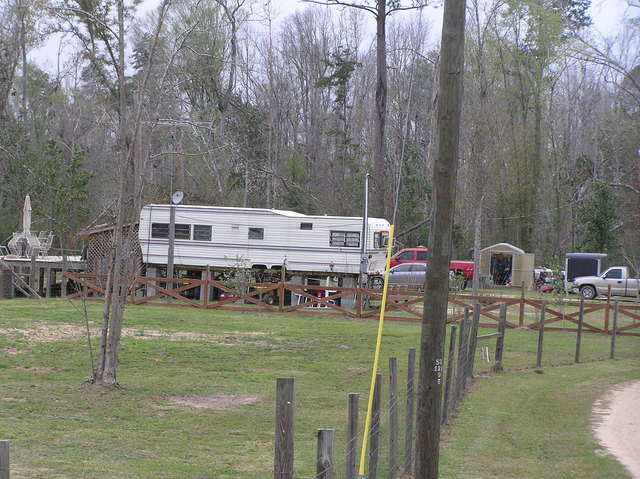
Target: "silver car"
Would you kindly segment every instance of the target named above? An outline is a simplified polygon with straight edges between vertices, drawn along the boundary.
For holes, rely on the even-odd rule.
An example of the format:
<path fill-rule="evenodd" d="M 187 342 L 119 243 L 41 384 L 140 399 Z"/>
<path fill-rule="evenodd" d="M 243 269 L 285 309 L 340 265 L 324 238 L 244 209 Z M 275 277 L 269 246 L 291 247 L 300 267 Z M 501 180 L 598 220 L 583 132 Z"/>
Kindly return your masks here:
<path fill-rule="evenodd" d="M 403 263 L 391 268 L 389 272 L 389 285 L 395 285 L 420 286 L 424 286 L 427 267 L 426 263 Z"/>

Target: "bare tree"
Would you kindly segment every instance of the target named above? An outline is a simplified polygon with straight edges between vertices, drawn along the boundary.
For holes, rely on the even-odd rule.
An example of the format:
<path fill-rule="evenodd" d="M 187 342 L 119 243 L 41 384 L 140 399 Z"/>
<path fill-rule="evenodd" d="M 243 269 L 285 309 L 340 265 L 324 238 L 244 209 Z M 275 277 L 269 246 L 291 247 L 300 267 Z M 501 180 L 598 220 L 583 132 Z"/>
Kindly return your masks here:
<path fill-rule="evenodd" d="M 127 234 L 132 234 L 132 230 L 125 232 L 124 222 L 138 214 L 133 211 L 134 192 L 132 179 L 136 176 L 134 161 L 134 146 L 138 139 L 143 105 L 139 102 L 135 110 L 130 112 L 127 99 L 127 83 L 125 73 L 127 66 L 125 54 L 126 45 L 125 10 L 124 0 L 117 0 L 115 5 L 116 21 L 110 22 L 110 9 L 108 5 L 93 4 L 91 10 L 84 9 L 81 3 L 68 2 L 50 7 L 52 13 L 64 23 L 80 42 L 88 57 L 90 66 L 113 96 L 117 113 L 116 142 L 115 147 L 117 159 L 114 166 L 118 176 L 117 198 L 115 208 L 115 222 L 109 259 L 109 272 L 105 290 L 105 301 L 103 311 L 103 323 L 98 362 L 93 381 L 108 386 L 117 386 L 118 358 L 123 318 L 129 287 L 129 277 L 133 273 L 131 251 L 129 251 Z M 144 91 L 148 80 L 158 40 L 171 0 L 164 0 L 160 6 L 158 21 L 148 58 L 144 78 L 140 86 Z M 98 43 L 102 44 L 103 50 L 98 47 Z"/>
<path fill-rule="evenodd" d="M 409 6 L 398 0 L 368 0 L 361 2 L 352 2 L 337 0 L 304 0 L 305 2 L 323 5 L 335 5 L 355 8 L 372 14 L 376 21 L 376 73 L 375 106 L 373 141 L 374 145 L 373 158 L 373 174 L 374 186 L 378 190 L 372 197 L 372 214 L 384 218 L 388 212 L 389 201 L 385 171 L 385 132 L 387 109 L 387 66 L 386 33 L 387 18 L 395 12 L 416 9 L 423 9 L 429 2 L 415 1 Z"/>

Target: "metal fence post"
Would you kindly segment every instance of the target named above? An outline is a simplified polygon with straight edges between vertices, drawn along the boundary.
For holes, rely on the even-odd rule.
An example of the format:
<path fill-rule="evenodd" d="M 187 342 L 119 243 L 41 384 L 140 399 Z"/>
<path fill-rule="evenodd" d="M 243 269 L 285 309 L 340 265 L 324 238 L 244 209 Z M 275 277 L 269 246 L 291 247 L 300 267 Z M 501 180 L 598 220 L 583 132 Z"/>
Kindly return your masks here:
<path fill-rule="evenodd" d="M 576 340 L 576 346 L 574 362 L 579 363 L 580 362 L 581 344 L 582 333 L 583 329 L 584 315 L 584 298 L 581 297 L 580 300 L 579 315 L 578 322 L 578 326 Z"/>
<path fill-rule="evenodd" d="M 447 369 L 443 402 L 441 423 L 444 424 L 447 422 L 449 412 L 451 408 L 452 399 L 451 398 L 452 393 L 451 392 L 452 381 L 455 381 L 452 377 L 454 373 L 454 357 L 456 342 L 457 327 L 453 325 L 450 330 L 450 337 L 448 354 L 447 359 Z"/>
<path fill-rule="evenodd" d="M 616 338 L 617 334 L 618 322 L 619 304 L 617 299 L 614 303 L 614 307 L 613 326 L 611 336 L 611 344 L 610 359 L 615 359 Z"/>
<path fill-rule="evenodd" d="M 537 350 L 536 364 L 536 368 L 542 368 L 543 339 L 544 333 L 544 326 L 546 307 L 546 303 L 542 301 L 541 307 L 539 323 L 539 330 Z"/>

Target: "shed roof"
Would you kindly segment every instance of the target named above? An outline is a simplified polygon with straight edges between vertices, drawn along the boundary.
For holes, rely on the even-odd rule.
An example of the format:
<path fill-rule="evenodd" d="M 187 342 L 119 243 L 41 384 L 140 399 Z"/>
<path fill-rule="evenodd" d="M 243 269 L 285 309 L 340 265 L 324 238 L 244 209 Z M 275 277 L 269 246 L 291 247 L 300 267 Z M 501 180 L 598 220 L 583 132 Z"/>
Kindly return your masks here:
<path fill-rule="evenodd" d="M 499 243 L 492 245 L 481 250 L 481 252 L 490 251 L 508 252 L 512 252 L 520 254 L 525 254 L 525 251 L 519 248 L 508 243 Z"/>
<path fill-rule="evenodd" d="M 87 238 L 91 235 L 113 230 L 116 226 L 113 224 L 101 224 L 88 229 L 83 230 L 78 233 L 77 232 L 77 236 L 83 239 Z M 138 224 L 138 222 L 133 222 L 129 223 L 122 224 L 125 229 Z"/>
<path fill-rule="evenodd" d="M 606 255 L 608 254 L 600 253 L 567 253 L 565 258 L 570 258 L 574 259 L 578 258 L 589 259 L 602 259 L 608 256 Z"/>

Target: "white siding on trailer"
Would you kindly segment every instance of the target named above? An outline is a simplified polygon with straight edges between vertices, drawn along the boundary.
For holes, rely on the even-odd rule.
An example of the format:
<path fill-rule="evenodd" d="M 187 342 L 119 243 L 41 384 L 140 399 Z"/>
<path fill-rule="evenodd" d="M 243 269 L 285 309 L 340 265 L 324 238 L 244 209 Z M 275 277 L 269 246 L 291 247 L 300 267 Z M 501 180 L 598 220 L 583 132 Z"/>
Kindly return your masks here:
<path fill-rule="evenodd" d="M 330 231 L 353 231 L 361 233 L 362 218 L 323 216 L 307 216 L 296 213 L 274 210 L 210 207 L 176 206 L 176 224 L 190 224 L 193 233 L 193 225 L 212 225 L 212 241 L 175 240 L 175 265 L 233 267 L 240 261 L 247 266 L 258 264 L 269 266 L 282 265 L 286 259 L 287 268 L 292 270 L 322 272 L 358 273 L 360 261 L 359 248 L 330 247 Z M 151 237 L 151 223 L 168 223 L 170 206 L 166 205 L 147 205 L 141 212 L 139 236 L 145 263 L 156 264 L 167 264 L 168 239 L 155 239 Z M 381 252 L 373 249 L 373 236 L 375 231 L 388 231 L 389 223 L 382 219 L 370 218 L 367 244 L 369 252 Z M 264 228 L 264 239 L 249 239 L 248 232 L 251 227 Z M 313 223 L 312 230 L 301 230 L 300 223 Z"/>

